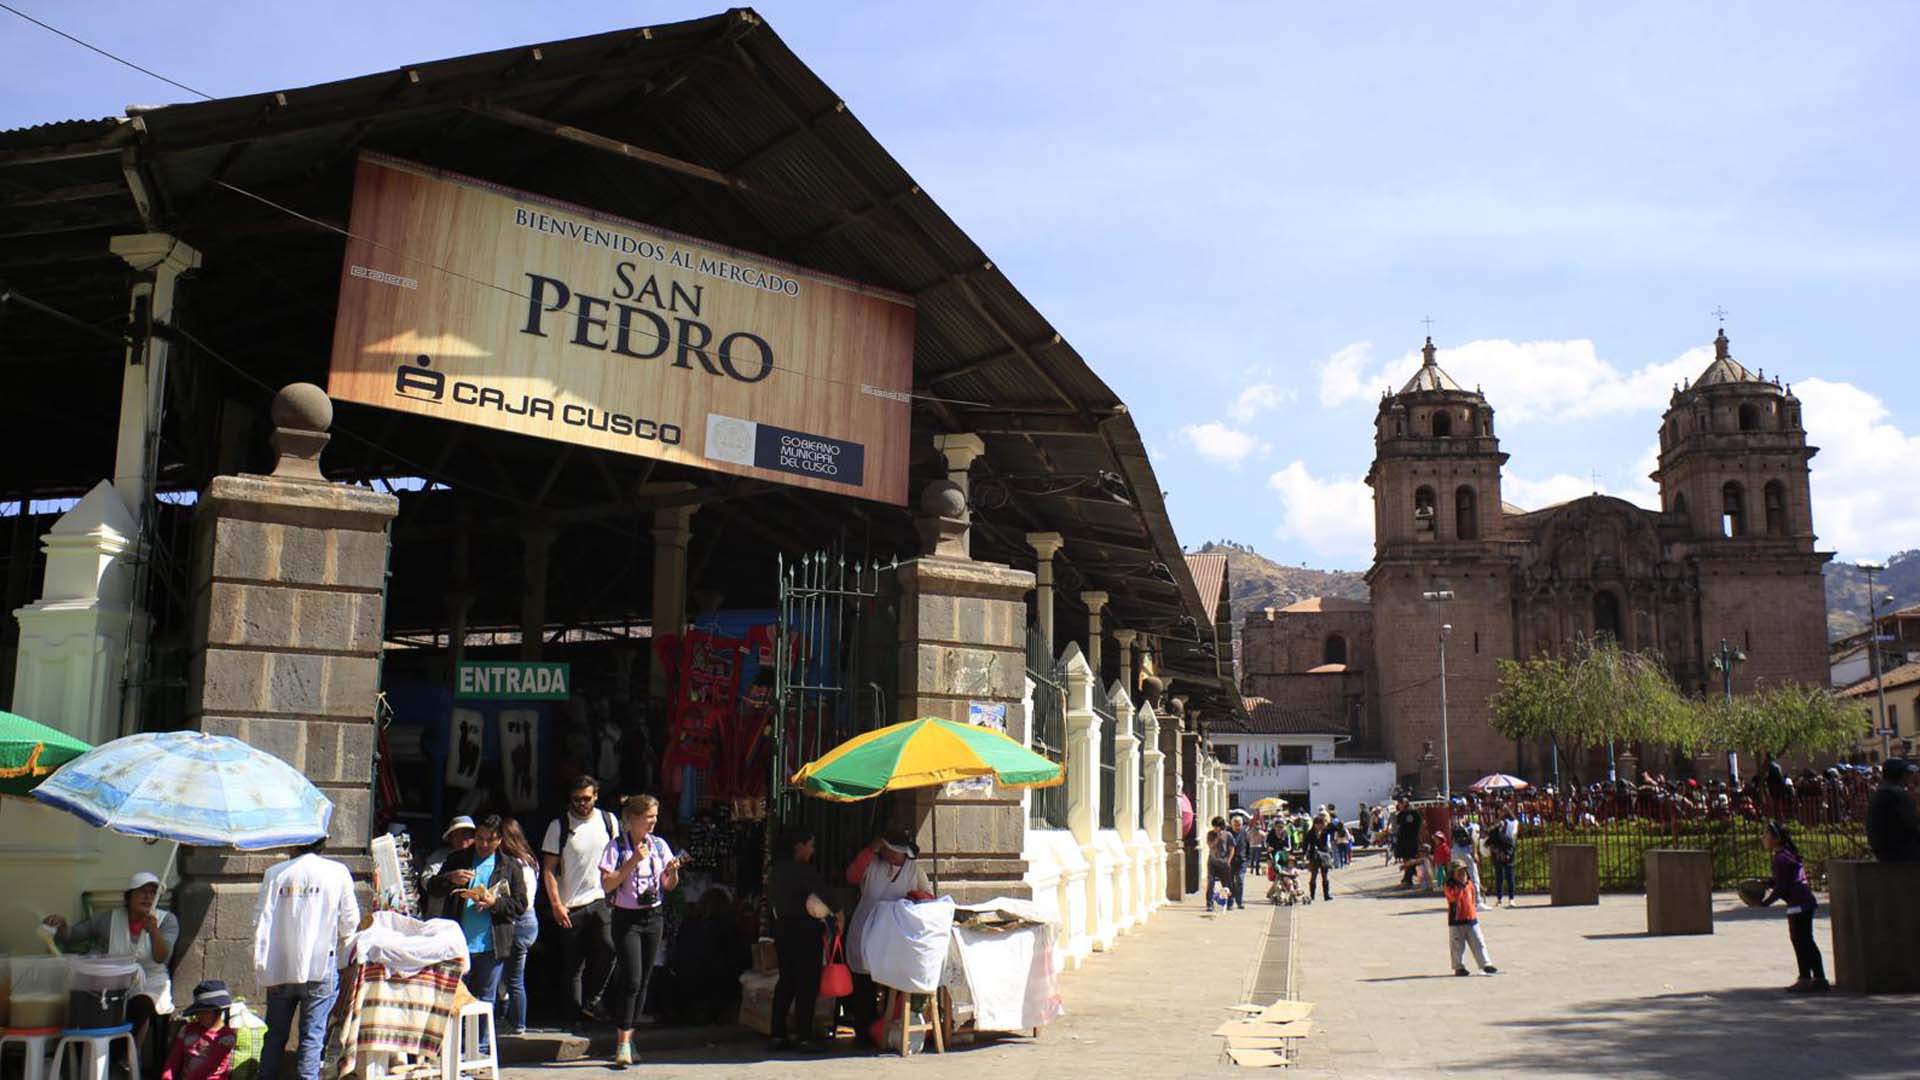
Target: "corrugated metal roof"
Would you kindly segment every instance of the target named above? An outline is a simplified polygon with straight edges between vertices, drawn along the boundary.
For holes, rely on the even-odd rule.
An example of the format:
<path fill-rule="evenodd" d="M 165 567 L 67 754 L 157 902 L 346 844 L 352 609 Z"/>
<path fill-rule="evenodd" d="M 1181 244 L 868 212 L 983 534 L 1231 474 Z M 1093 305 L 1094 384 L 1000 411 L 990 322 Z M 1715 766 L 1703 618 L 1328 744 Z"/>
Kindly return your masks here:
<path fill-rule="evenodd" d="M 1215 622 L 1220 605 L 1225 598 L 1228 564 L 1227 556 L 1218 552 L 1217 553 L 1188 554 L 1186 558 L 1209 623 Z"/>

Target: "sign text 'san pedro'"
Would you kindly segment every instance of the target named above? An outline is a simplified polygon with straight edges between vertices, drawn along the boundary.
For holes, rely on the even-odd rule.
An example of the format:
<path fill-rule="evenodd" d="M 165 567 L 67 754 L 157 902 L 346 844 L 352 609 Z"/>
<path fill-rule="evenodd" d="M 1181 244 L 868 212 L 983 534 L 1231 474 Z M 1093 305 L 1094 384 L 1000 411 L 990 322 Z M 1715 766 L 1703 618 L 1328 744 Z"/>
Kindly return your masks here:
<path fill-rule="evenodd" d="M 344 400 L 895 503 L 906 502 L 914 310 L 904 297 L 592 211 L 368 153 L 359 161 L 331 360 L 329 394 Z"/>

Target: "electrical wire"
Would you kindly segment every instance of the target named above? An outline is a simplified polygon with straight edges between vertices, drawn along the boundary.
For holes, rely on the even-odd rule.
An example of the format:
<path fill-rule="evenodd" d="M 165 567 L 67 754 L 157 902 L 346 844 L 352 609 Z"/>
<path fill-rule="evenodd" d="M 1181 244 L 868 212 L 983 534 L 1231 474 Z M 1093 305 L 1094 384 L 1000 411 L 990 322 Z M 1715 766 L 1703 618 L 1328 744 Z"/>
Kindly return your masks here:
<path fill-rule="evenodd" d="M 0 2 L 0 8 L 37 26 L 82 47 L 141 73 L 207 100 L 217 100 L 212 95 L 167 77 L 48 24 L 8 4 Z"/>

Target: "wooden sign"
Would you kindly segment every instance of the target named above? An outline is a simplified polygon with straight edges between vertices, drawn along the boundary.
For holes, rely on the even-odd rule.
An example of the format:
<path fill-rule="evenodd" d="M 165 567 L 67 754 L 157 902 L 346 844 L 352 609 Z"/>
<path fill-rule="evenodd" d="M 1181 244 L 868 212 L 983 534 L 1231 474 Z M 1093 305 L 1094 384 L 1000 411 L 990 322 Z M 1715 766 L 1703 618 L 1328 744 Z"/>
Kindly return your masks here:
<path fill-rule="evenodd" d="M 337 399 L 881 501 L 905 504 L 915 310 L 905 297 L 583 208 L 378 155 L 364 153 L 359 160 L 336 319 L 328 392 Z"/>

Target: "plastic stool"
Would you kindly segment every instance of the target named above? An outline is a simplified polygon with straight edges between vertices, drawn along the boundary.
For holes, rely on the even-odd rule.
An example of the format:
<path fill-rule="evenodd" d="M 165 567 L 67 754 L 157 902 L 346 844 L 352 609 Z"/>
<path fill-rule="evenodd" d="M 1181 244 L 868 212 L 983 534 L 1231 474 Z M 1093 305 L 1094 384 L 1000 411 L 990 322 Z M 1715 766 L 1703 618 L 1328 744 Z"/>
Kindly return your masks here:
<path fill-rule="evenodd" d="M 139 1052 L 130 1023 L 114 1027 L 94 1029 L 67 1029 L 62 1031 L 47 1075 L 54 1080 L 66 1080 L 67 1073 L 63 1068 L 68 1048 L 75 1047 L 74 1072 L 79 1080 L 108 1080 L 111 1047 L 117 1040 L 125 1043 L 131 1068 L 131 1076 L 140 1076 Z"/>
<path fill-rule="evenodd" d="M 469 1076 L 484 1076 L 491 1080 L 498 1080 L 498 1037 L 492 1003 L 477 1001 L 465 1005 L 451 1021 L 442 1056 L 442 1080 L 461 1080 Z M 485 1031 L 485 1052 L 481 1050 L 483 1024 Z"/>
<path fill-rule="evenodd" d="M 38 1028 L 34 1029 L 6 1029 L 0 1036 L 0 1062 L 4 1061 L 5 1052 L 8 1047 L 18 1045 L 23 1049 L 24 1057 L 22 1079 L 27 1080 L 46 1080 L 50 1044 L 61 1035 L 61 1028 Z"/>

